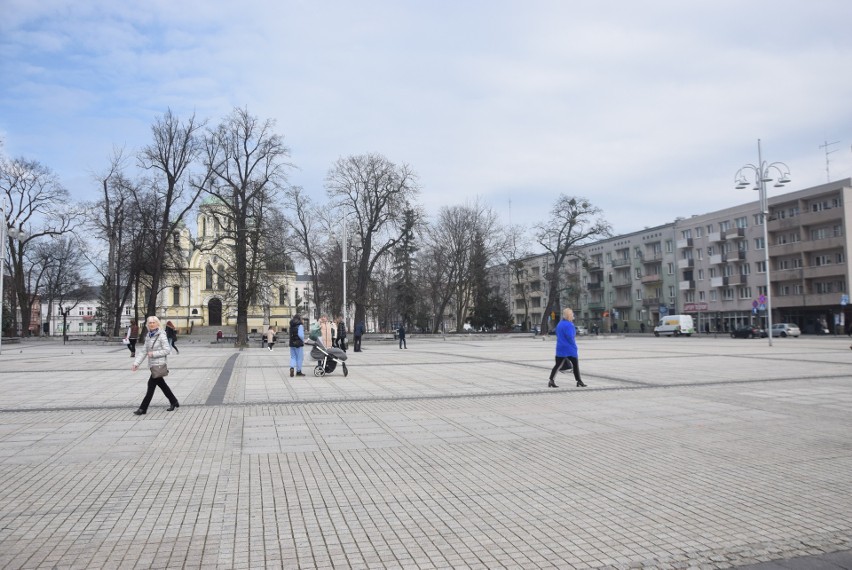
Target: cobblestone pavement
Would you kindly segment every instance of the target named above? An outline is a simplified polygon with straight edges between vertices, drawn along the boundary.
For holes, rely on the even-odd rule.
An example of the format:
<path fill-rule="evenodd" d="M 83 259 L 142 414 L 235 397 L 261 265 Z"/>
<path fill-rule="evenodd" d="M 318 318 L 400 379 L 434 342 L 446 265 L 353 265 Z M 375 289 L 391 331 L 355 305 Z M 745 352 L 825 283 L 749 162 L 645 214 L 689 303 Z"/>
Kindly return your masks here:
<path fill-rule="evenodd" d="M 580 365 L 588 388 L 576 388 L 572 378 L 559 376 L 557 390 L 545 387 L 555 348 L 552 340 L 509 335 L 442 340 L 412 336 L 405 351 L 390 343 L 366 343 L 362 353 L 350 353 L 348 378 L 339 371 L 323 377 L 289 377 L 287 348 L 234 350 L 181 338 L 181 354 L 171 356 L 168 381 L 182 405 L 171 414 L 159 391 L 145 417 L 132 415 L 145 392 L 146 372 L 130 373 L 130 355 L 124 346 L 73 346 L 42 340 L 3 345 L 0 357 L 0 568 L 724 568 L 764 563 L 758 568 L 848 567 L 852 542 L 852 356 L 847 338 L 764 339 L 616 337 L 582 338 Z"/>

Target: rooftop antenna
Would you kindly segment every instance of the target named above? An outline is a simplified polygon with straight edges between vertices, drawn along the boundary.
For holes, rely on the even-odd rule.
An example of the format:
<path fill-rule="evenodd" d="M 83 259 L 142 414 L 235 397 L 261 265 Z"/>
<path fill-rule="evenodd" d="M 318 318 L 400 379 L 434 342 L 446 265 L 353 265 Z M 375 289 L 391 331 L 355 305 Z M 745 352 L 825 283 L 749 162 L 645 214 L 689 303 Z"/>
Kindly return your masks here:
<path fill-rule="evenodd" d="M 825 150 L 826 170 L 827 182 L 831 182 L 830 175 L 830 163 L 829 154 L 836 152 L 836 150 L 829 150 L 829 147 L 833 145 L 839 144 L 839 141 L 835 141 L 831 142 L 826 141 L 818 147 Z"/>

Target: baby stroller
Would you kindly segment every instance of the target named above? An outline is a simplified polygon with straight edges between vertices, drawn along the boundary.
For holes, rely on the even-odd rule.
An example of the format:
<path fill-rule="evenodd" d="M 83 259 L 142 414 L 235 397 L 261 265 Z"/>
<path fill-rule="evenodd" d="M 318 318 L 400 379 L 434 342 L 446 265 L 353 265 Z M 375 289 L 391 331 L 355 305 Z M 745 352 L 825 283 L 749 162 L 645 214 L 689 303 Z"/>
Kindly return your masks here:
<path fill-rule="evenodd" d="M 348 376 L 348 370 L 344 361 L 348 358 L 346 354 L 342 349 L 332 347 L 330 348 L 325 347 L 321 339 L 317 338 L 313 343 L 313 347 L 310 354 L 311 358 L 318 362 L 313 371 L 314 376 L 321 377 L 334 371 L 340 361 L 344 377 Z"/>

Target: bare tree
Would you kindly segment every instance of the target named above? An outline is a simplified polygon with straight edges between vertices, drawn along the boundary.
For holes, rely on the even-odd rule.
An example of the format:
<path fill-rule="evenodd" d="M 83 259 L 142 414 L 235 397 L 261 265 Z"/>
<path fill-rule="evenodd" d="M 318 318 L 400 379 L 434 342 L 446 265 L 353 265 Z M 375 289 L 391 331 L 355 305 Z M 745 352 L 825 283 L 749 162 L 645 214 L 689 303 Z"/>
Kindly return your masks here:
<path fill-rule="evenodd" d="M 407 165 L 397 166 L 379 153 L 340 158 L 331 169 L 326 178 L 326 191 L 334 206 L 338 207 L 341 219 L 351 216 L 353 232 L 354 289 L 352 299 L 355 305 L 355 323 L 365 320 L 368 289 L 373 269 L 379 260 L 389 254 L 397 243 L 402 232 L 403 212 L 408 208 L 419 191 L 414 173 Z"/>
<path fill-rule="evenodd" d="M 85 283 L 84 273 L 88 263 L 81 243 L 74 238 L 62 237 L 54 240 L 42 241 L 33 248 L 33 267 L 39 267 L 43 284 L 42 291 L 42 300 L 47 302 L 47 313 L 49 321 L 54 314 L 54 307 L 58 307 L 63 319 L 63 337 L 67 339 L 67 315 L 81 302 L 92 298 L 95 289 Z"/>
<path fill-rule="evenodd" d="M 452 303 L 456 329 L 461 330 L 470 309 L 476 280 L 472 278 L 471 256 L 478 239 L 481 246 L 481 256 L 486 259 L 494 258 L 502 231 L 496 228 L 496 217 L 491 209 L 477 200 L 472 204 L 443 207 L 439 212 L 437 219 L 428 232 L 429 240 L 428 259 L 424 260 L 428 268 L 427 272 L 433 275 L 432 288 L 434 316 L 433 330 L 437 333 L 437 329 L 448 307 Z"/>
<path fill-rule="evenodd" d="M 570 256 L 581 257 L 577 249 L 590 241 L 611 236 L 610 224 L 602 218 L 602 210 L 592 204 L 588 199 L 580 197 L 572 197 L 562 194 L 553 205 L 549 220 L 535 226 L 535 239 L 547 252 L 549 263 L 548 271 L 545 276 L 548 282 L 547 305 L 542 316 L 541 327 L 542 334 L 546 333 L 550 313 L 560 313 L 559 309 L 560 277 L 565 260 Z"/>
<path fill-rule="evenodd" d="M 15 238 L 8 236 L 7 246 L 13 278 L 14 297 L 21 316 L 20 329 L 25 336 L 30 332 L 31 311 L 34 300 L 39 293 L 40 282 L 37 276 L 42 273 L 27 266 L 27 250 L 44 238 L 61 236 L 74 230 L 80 215 L 70 204 L 69 194 L 52 171 L 38 162 L 19 158 L 10 161 L 0 160 L 0 190 L 7 205 L 6 219 L 0 222 L 23 233 L 23 237 Z M 17 327 L 17 317 L 13 310 L 13 319 Z"/>
<path fill-rule="evenodd" d="M 102 191 L 101 199 L 84 207 L 88 220 L 86 229 L 90 235 L 96 238 L 105 247 L 95 250 L 90 260 L 102 278 L 100 298 L 104 332 L 115 337 L 120 334 L 123 307 L 127 306 L 138 283 L 143 266 L 143 259 L 151 253 L 145 246 L 149 243 L 147 227 L 157 223 L 159 216 L 155 197 L 146 198 L 145 193 L 137 182 L 132 181 L 124 174 L 125 158 L 123 149 L 115 149 L 108 167 L 95 178 Z"/>
<path fill-rule="evenodd" d="M 528 277 L 528 272 L 524 259 L 533 254 L 525 231 L 521 226 L 515 225 L 509 227 L 507 231 L 507 238 L 498 260 L 507 266 L 510 280 L 510 292 L 515 291 L 513 296 L 520 295 L 523 302 L 524 318 L 521 324 L 523 330 L 528 330 L 529 324 L 529 305 L 530 291 Z"/>
<path fill-rule="evenodd" d="M 246 346 L 248 338 L 248 307 L 261 292 L 260 287 L 261 275 L 267 270 L 269 258 L 263 248 L 273 240 L 267 216 L 286 184 L 286 170 L 291 165 L 284 160 L 289 156 L 289 149 L 284 145 L 283 137 L 274 132 L 274 121 L 268 119 L 263 122 L 244 109 L 235 109 L 216 129 L 208 132 L 204 139 L 204 162 L 209 182 L 204 188 L 208 194 L 217 198 L 219 210 L 226 218 L 223 239 L 233 250 L 231 278 L 236 290 L 237 318 L 237 345 Z"/>
<path fill-rule="evenodd" d="M 287 240 L 296 255 L 308 264 L 312 283 L 314 302 L 314 318 L 318 318 L 323 301 L 319 283 L 321 250 L 325 240 L 321 237 L 326 232 L 320 232 L 320 216 L 318 210 L 301 187 L 295 186 L 287 189 L 286 196 L 291 212 L 290 216 L 285 217 L 285 222 L 289 235 Z"/>
<path fill-rule="evenodd" d="M 184 123 L 169 110 L 161 118 L 157 118 L 152 126 L 153 143 L 143 149 L 139 155 L 139 166 L 155 175 L 147 182 L 159 211 L 158 218 L 146 232 L 145 246 L 154 256 L 148 268 L 151 281 L 150 295 L 147 300 L 147 315 L 156 315 L 157 299 L 163 275 L 167 270 L 166 261 L 169 238 L 183 222 L 184 216 L 194 207 L 206 182 L 202 180 L 193 185 L 189 184 L 189 168 L 198 157 L 201 149 L 198 134 L 204 123 L 196 120 L 194 114 Z M 136 206 L 141 208 L 144 203 L 141 195 L 136 194 Z"/>

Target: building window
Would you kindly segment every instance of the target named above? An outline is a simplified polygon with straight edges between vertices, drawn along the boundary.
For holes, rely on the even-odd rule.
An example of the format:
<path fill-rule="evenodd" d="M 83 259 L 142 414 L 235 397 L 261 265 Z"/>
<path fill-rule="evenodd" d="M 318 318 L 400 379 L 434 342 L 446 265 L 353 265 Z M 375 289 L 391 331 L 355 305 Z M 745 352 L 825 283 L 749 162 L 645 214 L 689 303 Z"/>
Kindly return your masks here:
<path fill-rule="evenodd" d="M 720 232 L 724 232 L 730 229 L 731 229 L 731 224 L 729 220 L 725 220 L 727 221 L 719 222 L 719 226 Z"/>
<path fill-rule="evenodd" d="M 715 302 L 718 301 L 718 297 L 717 292 L 716 290 L 711 290 L 710 293 L 710 300 L 711 302 Z"/>
<path fill-rule="evenodd" d="M 225 272 L 224 265 L 220 264 L 217 271 L 218 277 L 218 290 L 225 290 L 225 283 L 224 276 Z"/>
<path fill-rule="evenodd" d="M 755 245 L 755 249 L 757 250 L 761 250 L 765 248 L 765 241 L 763 237 L 759 237 L 754 239 Z"/>
<path fill-rule="evenodd" d="M 665 244 L 666 252 L 668 253 L 672 253 L 673 251 L 673 244 L 672 240 L 666 240 Z"/>
<path fill-rule="evenodd" d="M 674 263 L 670 262 L 667 265 L 668 275 L 673 275 L 674 273 Z"/>
<path fill-rule="evenodd" d="M 744 216 L 735 219 L 735 226 L 738 228 L 746 228 L 748 227 L 747 222 L 747 218 L 748 217 Z"/>
<path fill-rule="evenodd" d="M 703 228 L 699 226 L 695 228 L 695 236 L 696 238 L 700 238 L 703 237 Z"/>
<path fill-rule="evenodd" d="M 214 281 L 213 276 L 213 268 L 209 263 L 206 267 L 205 276 L 206 277 L 205 282 L 205 288 L 208 290 L 212 290 Z"/>
<path fill-rule="evenodd" d="M 176 306 L 180 305 L 180 287 L 178 286 L 173 286 L 172 290 L 173 300 L 172 305 Z"/>
<path fill-rule="evenodd" d="M 724 289 L 724 300 L 726 301 L 730 301 L 734 300 L 734 290 L 731 288 L 728 288 Z"/>

